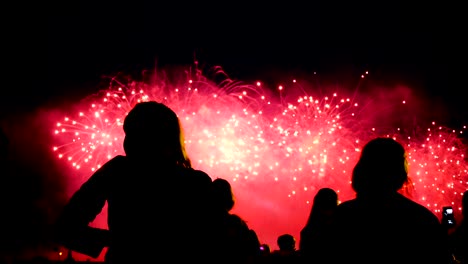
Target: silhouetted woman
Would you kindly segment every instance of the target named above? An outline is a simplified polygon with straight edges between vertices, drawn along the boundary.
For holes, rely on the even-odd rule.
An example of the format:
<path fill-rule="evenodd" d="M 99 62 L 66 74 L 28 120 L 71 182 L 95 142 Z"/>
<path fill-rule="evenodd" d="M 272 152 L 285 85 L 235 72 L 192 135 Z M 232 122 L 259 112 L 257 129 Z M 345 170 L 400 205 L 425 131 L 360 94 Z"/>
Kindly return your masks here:
<path fill-rule="evenodd" d="M 330 226 L 336 209 L 338 205 L 338 194 L 332 188 L 322 188 L 315 194 L 309 217 L 306 224 L 300 233 L 299 249 L 301 258 L 303 258 L 305 262 L 316 263 L 321 260 L 315 258 L 321 254 L 315 254 L 323 251 L 322 246 L 329 244 L 324 242 L 327 239 L 329 239 Z"/>
<path fill-rule="evenodd" d="M 329 258 L 327 263 L 356 263 L 365 264 L 369 263 L 430 264 L 439 264 L 448 263 L 449 259 L 446 248 L 444 230 L 438 218 L 432 211 L 408 198 L 400 192 L 409 182 L 406 152 L 402 144 L 391 138 L 380 137 L 369 141 L 362 150 L 361 155 L 352 172 L 352 187 L 356 193 L 356 198 L 343 202 L 338 205 L 332 227 L 332 243 L 328 248 L 332 250 L 324 251 Z"/>
<path fill-rule="evenodd" d="M 213 188 L 213 202 L 216 209 L 216 219 L 213 224 L 217 229 L 215 238 L 216 244 L 214 252 L 219 263 L 251 263 L 257 260 L 260 255 L 260 243 L 254 230 L 250 229 L 246 221 L 238 215 L 231 212 L 235 204 L 235 197 L 231 185 L 226 179 L 217 178 L 214 179 L 212 184 Z"/>
<path fill-rule="evenodd" d="M 209 237 L 211 233 L 209 227 L 212 221 L 209 200 L 211 193 L 211 178 L 202 171 L 193 169 L 185 151 L 182 129 L 176 114 L 164 104 L 153 101 L 137 103 L 126 117 L 123 124 L 125 135 L 124 144 L 125 156 L 120 155 L 111 159 L 92 175 L 73 195 L 57 220 L 57 238 L 60 243 L 73 250 L 97 258 L 104 248 L 108 247 L 105 257 L 106 263 L 148 263 L 163 260 L 174 263 L 182 262 L 189 255 L 192 260 L 207 262 L 209 246 L 203 245 L 197 240 L 201 237 Z M 107 218 L 108 229 L 93 228 L 89 225 L 108 203 Z M 185 253 L 180 255 L 180 247 L 184 247 Z"/>

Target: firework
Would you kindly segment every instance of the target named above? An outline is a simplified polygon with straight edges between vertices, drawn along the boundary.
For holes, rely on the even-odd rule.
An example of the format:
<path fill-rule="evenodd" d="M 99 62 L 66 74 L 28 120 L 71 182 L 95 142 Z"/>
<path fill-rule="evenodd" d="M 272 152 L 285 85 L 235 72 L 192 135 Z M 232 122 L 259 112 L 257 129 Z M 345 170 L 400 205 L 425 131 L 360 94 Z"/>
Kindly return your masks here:
<path fill-rule="evenodd" d="M 370 139 L 377 136 L 387 136 L 395 138 L 407 147 L 412 185 L 411 198 L 426 206 L 439 215 L 442 206 L 451 205 L 460 213 L 461 207 L 461 194 L 468 189 L 468 167 L 465 155 L 467 148 L 460 137 L 466 128 L 457 131 L 431 123 L 427 129 L 411 127 L 390 129 L 372 126 L 356 96 L 349 97 L 333 92 L 328 95 L 317 95 L 302 88 L 299 96 L 286 96 L 286 89 L 281 85 L 277 94 L 259 84 L 249 85 L 227 79 L 217 85 L 202 78 L 187 79 L 173 83 L 166 81 L 152 85 L 134 82 L 125 85 L 114 81 L 107 89 L 78 103 L 80 110 L 58 122 L 54 132 L 56 137 L 54 154 L 70 163 L 70 167 L 80 171 L 85 179 L 112 157 L 124 153 L 122 145 L 123 139 L 122 122 L 128 112 L 137 102 L 155 100 L 166 104 L 178 114 L 184 129 L 187 151 L 195 168 L 205 170 L 212 178 L 221 177 L 232 181 L 239 205 L 236 209 L 244 215 L 258 231 L 260 236 L 265 228 L 275 230 L 270 238 L 264 240 L 274 242 L 281 229 L 291 233 L 297 233 L 305 222 L 315 192 L 322 187 L 331 187 L 338 191 L 340 200 L 346 200 L 355 196 L 350 185 L 351 172 L 359 156 L 361 147 Z M 287 89 L 298 89 L 296 82 Z M 268 217 L 275 218 L 276 223 L 269 222 Z M 286 229 L 286 225 L 295 225 L 294 229 Z M 292 221 L 287 215 L 296 215 Z"/>

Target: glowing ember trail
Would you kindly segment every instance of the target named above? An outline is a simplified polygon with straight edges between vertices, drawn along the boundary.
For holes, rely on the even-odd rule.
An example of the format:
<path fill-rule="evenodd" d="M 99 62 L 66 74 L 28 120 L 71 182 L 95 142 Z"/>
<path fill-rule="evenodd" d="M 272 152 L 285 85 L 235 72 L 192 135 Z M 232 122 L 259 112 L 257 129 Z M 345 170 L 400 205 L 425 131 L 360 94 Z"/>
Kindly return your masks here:
<path fill-rule="evenodd" d="M 222 177 L 232 181 L 237 199 L 236 211 L 256 230 L 261 240 L 275 247 L 278 234 L 288 232 L 297 236 L 307 218 L 310 208 L 310 202 L 318 189 L 322 187 L 331 187 L 338 191 L 342 201 L 354 196 L 350 186 L 351 171 L 365 142 L 376 136 L 392 136 L 407 146 L 412 183 L 411 197 L 439 215 L 443 205 L 452 205 L 456 211 L 460 211 L 461 193 L 468 189 L 467 146 L 463 144 L 460 135 L 466 128 L 458 131 L 431 123 L 427 129 L 405 128 L 385 129 L 374 126 L 368 120 L 356 97 L 347 97 L 334 92 L 326 96 L 316 95 L 301 89 L 302 95 L 285 97 L 286 88 L 280 87 L 280 92 L 275 94 L 259 85 L 247 85 L 227 79 L 218 86 L 201 78 L 173 85 L 169 83 L 150 85 L 134 82 L 129 86 L 114 81 L 108 89 L 80 102 L 78 111 L 58 121 L 55 129 L 56 139 L 55 153 L 57 157 L 70 163 L 71 167 L 80 171 L 84 180 L 110 158 L 123 153 L 122 143 L 123 139 L 122 123 L 127 112 L 139 101 L 155 100 L 166 104 L 178 113 L 184 129 L 187 149 L 194 167 L 204 170 L 213 178 Z"/>

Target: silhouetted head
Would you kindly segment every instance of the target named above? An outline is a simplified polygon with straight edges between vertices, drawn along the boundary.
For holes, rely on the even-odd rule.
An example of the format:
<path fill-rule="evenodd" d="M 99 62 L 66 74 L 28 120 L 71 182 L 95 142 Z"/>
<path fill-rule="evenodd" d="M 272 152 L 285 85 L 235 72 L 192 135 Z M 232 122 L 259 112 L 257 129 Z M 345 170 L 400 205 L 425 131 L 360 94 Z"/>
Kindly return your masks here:
<path fill-rule="evenodd" d="M 214 201 L 218 209 L 219 208 L 225 210 L 228 212 L 234 207 L 235 202 L 235 198 L 230 184 L 227 180 L 220 178 L 215 178 L 212 183 L 213 189 Z"/>
<path fill-rule="evenodd" d="M 372 194 L 383 195 L 396 192 L 401 189 L 408 180 L 408 172 L 405 148 L 398 142 L 391 138 L 387 138 L 379 137 L 368 142 L 362 150 L 359 160 L 353 169 L 352 178 L 352 186 L 358 196 L 361 194 Z"/>
<path fill-rule="evenodd" d="M 180 122 L 175 112 L 164 104 L 152 101 L 138 103 L 133 107 L 125 118 L 123 125 L 123 129 L 125 133 L 124 145 L 124 149 L 127 156 L 136 158 L 143 161 L 151 161 L 155 162 L 162 161 L 168 164 L 178 164 L 186 167 L 190 167 L 190 161 L 186 155 L 182 130 Z"/>
<path fill-rule="evenodd" d="M 339 202 L 338 198 L 338 194 L 334 190 L 330 188 L 324 187 L 319 190 L 314 197 L 313 203 L 311 209 L 305 229 L 313 228 L 311 229 L 319 228 L 315 226 L 318 225 L 325 224 L 330 222 Z"/>
<path fill-rule="evenodd" d="M 267 255 L 271 253 L 271 250 L 269 245 L 267 244 L 261 244 L 260 246 L 260 250 L 261 254 L 263 254 Z"/>
<path fill-rule="evenodd" d="M 296 249 L 296 239 L 290 234 L 282 234 L 284 235 L 280 235 L 277 240 L 277 244 L 280 250 L 292 251 Z"/>
<path fill-rule="evenodd" d="M 326 188 L 321 188 L 314 197 L 313 206 L 315 209 L 323 211 L 324 210 L 333 209 L 337 207 L 338 203 L 338 197 L 337 193 L 333 189 L 325 187 Z"/>

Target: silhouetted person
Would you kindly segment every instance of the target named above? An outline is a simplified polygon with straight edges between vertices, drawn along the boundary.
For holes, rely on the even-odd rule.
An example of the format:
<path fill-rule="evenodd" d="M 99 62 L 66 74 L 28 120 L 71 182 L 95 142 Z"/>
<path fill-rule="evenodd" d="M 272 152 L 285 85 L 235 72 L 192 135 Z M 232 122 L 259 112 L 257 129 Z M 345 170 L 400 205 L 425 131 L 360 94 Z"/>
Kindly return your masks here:
<path fill-rule="evenodd" d="M 449 259 L 446 247 L 444 230 L 438 218 L 433 212 L 403 195 L 399 192 L 409 183 L 406 153 L 403 145 L 391 138 L 375 138 L 367 143 L 362 150 L 361 155 L 352 172 L 352 187 L 356 193 L 356 198 L 340 203 L 337 208 L 332 227 L 332 239 L 327 251 L 323 251 L 328 257 L 327 263 L 357 263 L 364 264 L 371 263 L 428 264 L 441 264 L 448 263 Z"/>
<path fill-rule="evenodd" d="M 159 258 L 167 262 L 180 263 L 188 257 L 194 262 L 208 262 L 211 238 L 200 244 L 199 237 L 211 237 L 210 227 L 212 220 L 210 210 L 212 179 L 202 171 L 193 169 L 185 151 L 182 129 L 177 115 L 165 105 L 154 101 L 137 103 L 124 119 L 123 128 L 125 133 L 124 146 L 125 154 L 114 157 L 93 174 L 73 195 L 64 208 L 56 223 L 57 241 L 72 250 L 97 258 L 104 247 L 108 247 L 105 257 L 105 263 L 149 263 L 158 262 Z M 101 211 L 107 202 L 107 229 L 94 228 L 89 225 Z M 184 245 L 184 254 L 180 254 L 179 245 Z"/>
<path fill-rule="evenodd" d="M 299 252 L 296 248 L 296 240 L 294 236 L 290 234 L 283 234 L 277 237 L 277 245 L 280 249 L 274 250 L 271 254 L 269 263 L 276 264 L 285 263 L 300 263 Z"/>
<path fill-rule="evenodd" d="M 316 259 L 322 254 L 320 254 L 324 249 L 322 247 L 328 245 L 332 242 L 325 242 L 325 240 L 329 239 L 330 227 L 334 215 L 339 202 L 337 193 L 332 188 L 321 188 L 315 195 L 308 219 L 306 224 L 300 233 L 299 249 L 301 257 L 307 263 L 320 263 L 325 260 Z"/>
<path fill-rule="evenodd" d="M 231 184 L 225 179 L 217 178 L 214 179 L 212 184 L 213 188 L 213 202 L 217 212 L 217 216 L 215 222 L 213 223 L 216 227 L 216 248 L 213 250 L 218 259 L 218 263 L 252 263 L 260 254 L 260 242 L 254 230 L 250 229 L 246 221 L 238 215 L 231 212 L 235 204 L 235 198 Z"/>
<path fill-rule="evenodd" d="M 467 224 L 468 218 L 468 189 L 463 193 L 462 202 L 462 216 L 461 220 L 452 233 L 450 233 L 449 238 L 450 251 L 456 263 L 464 264 L 468 264 L 468 222 Z"/>
<path fill-rule="evenodd" d="M 282 234 L 284 235 L 280 235 L 277 239 L 277 246 L 279 247 L 279 251 L 288 252 L 292 252 L 296 250 L 296 240 L 293 235 L 289 234 Z"/>

